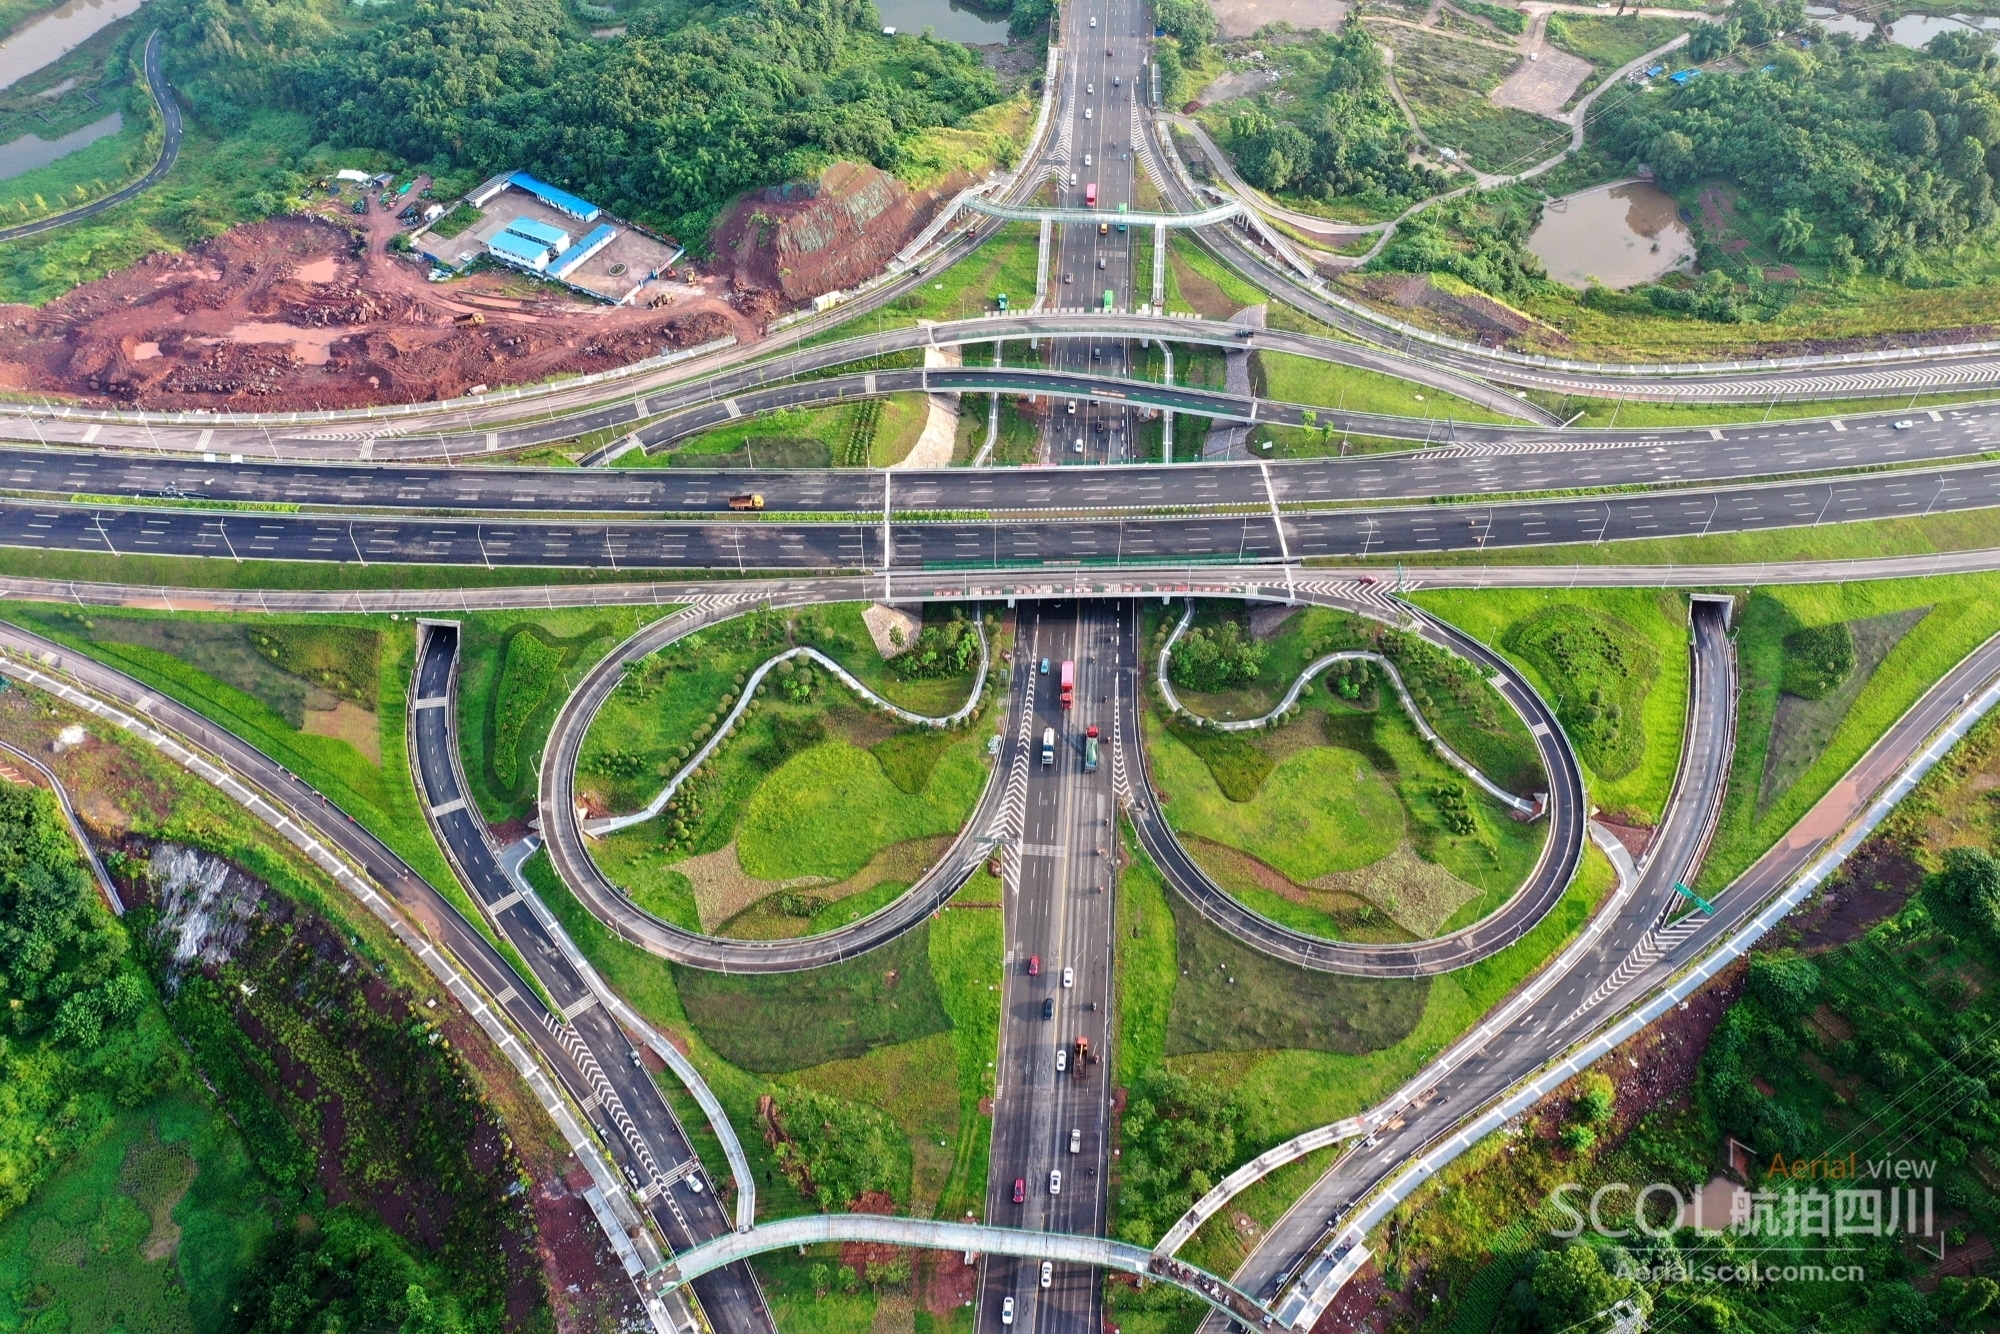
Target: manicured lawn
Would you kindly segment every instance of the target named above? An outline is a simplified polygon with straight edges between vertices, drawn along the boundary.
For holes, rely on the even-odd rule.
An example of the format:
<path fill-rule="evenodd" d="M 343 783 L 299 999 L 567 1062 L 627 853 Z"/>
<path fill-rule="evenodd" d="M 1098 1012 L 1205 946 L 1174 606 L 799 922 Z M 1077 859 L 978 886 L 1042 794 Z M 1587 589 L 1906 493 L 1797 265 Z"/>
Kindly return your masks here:
<path fill-rule="evenodd" d="M 804 1084 L 886 1111 L 912 1140 L 913 1183 L 932 1193 L 938 1212 L 960 1215 L 983 1197 L 990 1120 L 978 1113 L 978 1099 L 990 1095 L 997 1046 L 1002 945 L 995 881 L 978 875 L 934 921 L 854 961 L 804 973 L 734 978 L 674 967 L 615 937 L 586 912 L 555 876 L 545 854 L 538 852 L 523 871 L 606 981 L 657 1027 L 687 1040 L 692 1058 L 723 1103 L 758 1176 L 760 1220 L 816 1211 L 785 1179 L 757 1127 L 756 1100 L 788 1083 Z"/>
<path fill-rule="evenodd" d="M 1172 1057 L 1173 1068 L 1237 1090 L 1252 1114 L 1244 1159 L 1302 1131 L 1358 1112 L 1383 1097 L 1466 1030 L 1564 945 L 1582 926 L 1615 879 L 1609 863 L 1593 848 L 1587 848 L 1582 870 L 1556 907 L 1520 942 L 1476 965 L 1429 980 L 1427 997 L 1413 1028 L 1388 1047 L 1352 1055 L 1318 1051 L 1221 1051 Z M 1381 987 L 1408 984 L 1372 983 Z"/>
<path fill-rule="evenodd" d="M 1343 366 L 1291 354 L 1265 351 L 1255 354 L 1263 375 L 1262 395 L 1272 399 L 1348 411 L 1430 419 L 1481 422 L 1511 422 L 1516 421 L 1463 398 L 1377 372 Z M 1340 435 L 1331 432 L 1321 443 L 1326 453 L 1338 453 Z M 1287 453 L 1298 457 L 1303 451 L 1294 448 Z"/>
<path fill-rule="evenodd" d="M 1650 826 L 1660 818 L 1677 765 L 1685 717 L 1688 682 L 1687 613 L 1680 593 L 1647 590 L 1484 590 L 1422 592 L 1411 599 L 1508 655 L 1559 713 L 1575 704 L 1561 695 L 1563 683 L 1547 678 L 1529 658 L 1509 647 L 1515 628 L 1552 609 L 1577 608 L 1621 626 L 1617 633 L 1635 654 L 1650 654 L 1655 664 L 1655 677 L 1638 705 L 1638 757 L 1623 775 L 1610 779 L 1591 770 L 1589 752 L 1583 753 L 1590 799 L 1602 809 Z"/>
<path fill-rule="evenodd" d="M 1901 581 L 1764 588 L 1747 605 L 1738 638 L 1743 693 L 1732 779 L 1721 825 L 1696 885 L 1719 890 L 1777 841 L 1929 687 L 1974 648 L 2000 630 L 2000 576 L 1980 575 Z M 1797 626 L 1857 621 L 1925 607 L 1931 608 L 1885 655 L 1812 762 L 1759 813 L 1755 808 L 1769 749 L 1782 665 L 1781 638 Z"/>
<path fill-rule="evenodd" d="M 463 764 L 471 791 L 485 817 L 493 823 L 528 816 L 534 807 L 539 758 L 554 716 L 583 672 L 641 626 L 678 609 L 670 606 L 470 614 L 462 616 L 459 681 L 459 728 Z"/>
<path fill-rule="evenodd" d="M 1508 899 L 1531 871 L 1546 836 L 1545 825 L 1517 822 L 1441 759 L 1379 682 L 1357 708 L 1316 689 L 1301 700 L 1302 715 L 1274 732 L 1217 736 L 1166 728 L 1149 712 L 1146 741 L 1156 783 L 1167 795 L 1168 820 L 1216 882 L 1255 911 L 1307 934 L 1358 940 L 1414 939 L 1456 929 L 1491 913 Z M 1267 766 L 1216 765 L 1239 751 Z"/>
<path fill-rule="evenodd" d="M 1157 783 L 1170 795 L 1166 810 L 1177 833 L 1207 838 L 1245 850 L 1301 884 L 1332 872 L 1360 868 L 1389 854 L 1404 835 L 1404 814 L 1395 789 L 1362 755 L 1324 745 L 1300 751 L 1280 763 L 1252 801 L 1239 803 L 1225 797 L 1201 761 L 1176 739 L 1149 729 L 1148 742 Z"/>
<path fill-rule="evenodd" d="M 968 739 L 948 752 L 917 799 L 895 787 L 873 755 L 843 741 L 828 742 L 793 758 L 764 781 L 749 802 L 738 830 L 738 855 L 745 872 L 762 879 L 779 880 L 802 875 L 823 875 L 841 879 L 857 871 L 880 849 L 904 840 L 956 831 L 975 804 L 986 779 L 983 741 Z"/>

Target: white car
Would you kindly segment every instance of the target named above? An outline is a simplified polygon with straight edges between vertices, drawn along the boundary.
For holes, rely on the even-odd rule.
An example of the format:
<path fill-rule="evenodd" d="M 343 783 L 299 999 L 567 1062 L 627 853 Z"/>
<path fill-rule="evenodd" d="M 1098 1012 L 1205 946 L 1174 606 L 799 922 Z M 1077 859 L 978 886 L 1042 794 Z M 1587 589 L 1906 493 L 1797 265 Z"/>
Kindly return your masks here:
<path fill-rule="evenodd" d="M 1081 1133 L 1080 1128 L 1073 1128 L 1070 1133 L 1069 1144 L 1069 1153 L 1074 1154 L 1080 1153 L 1081 1143 Z"/>
<path fill-rule="evenodd" d="M 1094 95 L 1094 82 L 1086 82 L 1086 95 Z"/>
<path fill-rule="evenodd" d="M 1089 26 L 1094 29 L 1099 25 L 1096 16 L 1091 16 Z"/>
<path fill-rule="evenodd" d="M 1062 978 L 1062 984 L 1064 988 L 1069 988 L 1073 987 L 1074 981 L 1074 969 L 1070 967 L 1066 967 L 1063 971 Z"/>
<path fill-rule="evenodd" d="M 1062 1183 L 1062 1174 L 1060 1169 L 1055 1169 L 1050 1172 L 1049 1187 L 1049 1193 L 1053 1196 L 1059 1196 Z"/>
<path fill-rule="evenodd" d="M 1893 429 L 1900 431 L 1910 429 L 1915 425 L 1914 421 L 1907 419 L 1898 420 L 1893 423 Z"/>
<path fill-rule="evenodd" d="M 1084 107 L 1083 118 L 1087 120 L 1092 120 L 1092 109 L 1089 107 Z"/>
<path fill-rule="evenodd" d="M 1046 1260 L 1041 1263 L 1040 1272 L 1040 1285 L 1044 1290 L 1052 1287 L 1052 1263 Z"/>
<path fill-rule="evenodd" d="M 1014 1325 L 1015 1311 L 1015 1298 L 1010 1295 L 1004 1298 L 1001 1310 L 1001 1323 L 1006 1326 Z"/>
<path fill-rule="evenodd" d="M 1055 1056 L 1055 1067 L 1057 1072 L 1064 1072 L 1067 1068 L 1068 1051 L 1066 1047 L 1058 1046 Z"/>
<path fill-rule="evenodd" d="M 1083 166 L 1087 168 L 1092 166 L 1093 160 L 1091 154 L 1085 153 L 1083 160 Z"/>

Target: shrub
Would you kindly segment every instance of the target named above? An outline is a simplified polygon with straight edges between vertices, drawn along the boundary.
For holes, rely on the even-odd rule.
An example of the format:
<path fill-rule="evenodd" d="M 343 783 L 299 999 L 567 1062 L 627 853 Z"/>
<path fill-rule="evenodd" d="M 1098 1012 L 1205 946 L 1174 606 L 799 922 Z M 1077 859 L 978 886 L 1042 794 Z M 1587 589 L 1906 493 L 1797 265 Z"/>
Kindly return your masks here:
<path fill-rule="evenodd" d="M 1203 693 L 1213 693 L 1252 684 L 1261 670 L 1265 654 L 1264 648 L 1250 640 L 1235 621 L 1227 621 L 1213 631 L 1202 628 L 1191 629 L 1176 642 L 1169 659 L 1169 674 L 1175 686 Z"/>
<path fill-rule="evenodd" d="M 1634 770 L 1642 759 L 1641 709 L 1657 672 L 1654 655 L 1637 631 L 1618 619 L 1576 607 L 1554 607 L 1513 626 L 1506 635 L 1506 645 L 1529 661 L 1556 692 L 1558 713 L 1586 762 L 1601 779 L 1616 779 Z"/>
<path fill-rule="evenodd" d="M 829 1211 L 846 1209 L 870 1191 L 895 1196 L 903 1191 L 909 1171 L 907 1140 L 884 1112 L 804 1088 L 790 1088 L 780 1094 L 778 1102 L 787 1139 L 777 1145 L 779 1162 L 801 1192 Z"/>
<path fill-rule="evenodd" d="M 1788 1017 L 1802 1013 L 1813 1006 L 1821 981 L 1818 967 L 1803 957 L 1787 952 L 1757 959 L 1750 966 L 1747 981 L 1747 993 L 1775 1017 Z"/>
<path fill-rule="evenodd" d="M 1849 628 L 1845 623 L 1837 622 L 1829 625 L 1802 628 L 1786 635 L 1783 641 L 1783 691 L 1800 698 L 1814 700 L 1826 697 L 1847 678 L 1855 666 L 1855 645 Z"/>
<path fill-rule="evenodd" d="M 1238 1139 L 1245 1128 L 1247 1113 L 1232 1090 L 1159 1067 L 1142 1074 L 1130 1092 L 1124 1124 L 1126 1142 L 1120 1203 L 1120 1237 L 1135 1244 L 1150 1245 L 1224 1174 L 1238 1158 Z"/>

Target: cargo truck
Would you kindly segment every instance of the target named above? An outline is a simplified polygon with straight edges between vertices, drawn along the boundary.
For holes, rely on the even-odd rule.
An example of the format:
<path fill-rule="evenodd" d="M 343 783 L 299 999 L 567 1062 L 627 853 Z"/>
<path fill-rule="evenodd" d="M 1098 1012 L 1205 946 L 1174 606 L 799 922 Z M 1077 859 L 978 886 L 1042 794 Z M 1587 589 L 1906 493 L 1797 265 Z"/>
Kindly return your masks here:
<path fill-rule="evenodd" d="M 1044 765 L 1053 765 L 1055 758 L 1055 730 L 1051 727 L 1043 730 L 1041 762 Z"/>
<path fill-rule="evenodd" d="M 1096 772 L 1099 761 L 1099 729 L 1093 724 L 1086 731 L 1084 754 L 1084 767 L 1086 772 Z"/>
<path fill-rule="evenodd" d="M 1061 663 L 1060 682 L 1060 707 L 1066 711 L 1074 705 L 1075 662 L 1066 660 Z"/>

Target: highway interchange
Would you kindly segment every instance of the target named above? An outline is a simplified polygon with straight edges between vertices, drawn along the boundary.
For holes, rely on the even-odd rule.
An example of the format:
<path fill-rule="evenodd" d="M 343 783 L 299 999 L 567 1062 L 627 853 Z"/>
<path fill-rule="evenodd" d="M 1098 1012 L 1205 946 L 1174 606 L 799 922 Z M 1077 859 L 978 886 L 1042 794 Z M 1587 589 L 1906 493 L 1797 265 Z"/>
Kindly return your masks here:
<path fill-rule="evenodd" d="M 1378 574 L 1336 577 L 1304 565 L 1316 557 L 1383 558 L 1765 530 L 2000 508 L 1999 406 L 1969 405 L 1682 429 L 1566 430 L 1516 389 L 1686 402 L 1834 399 L 1993 385 L 2000 353 L 1980 346 L 1911 357 L 1797 359 L 1764 367 L 1624 368 L 1555 363 L 1406 334 L 1283 271 L 1266 248 L 1226 225 L 1206 230 L 1201 243 L 1275 298 L 1364 343 L 1147 315 L 1133 281 L 1151 233 L 1058 226 L 1046 310 L 802 344 L 916 285 L 911 272 L 801 331 L 789 353 L 754 346 L 514 400 L 386 416 L 247 419 L 19 408 L 0 418 L 0 542 L 45 551 L 372 564 L 687 571 L 679 588 L 564 589 L 564 601 L 674 600 L 688 609 L 649 625 L 586 672 L 553 723 L 538 799 L 551 865 L 591 912 L 622 937 L 685 966 L 785 972 L 856 956 L 929 918 L 989 856 L 1002 863 L 1005 977 L 985 1223 L 1037 1232 L 1100 1237 L 1107 1231 L 1111 1138 L 1116 811 L 1122 807 L 1170 886 L 1241 941 L 1312 968 L 1404 977 L 1462 966 L 1518 940 L 1566 890 L 1589 832 L 1584 777 L 1551 709 L 1502 656 L 1386 595 Z M 985 794 L 951 850 L 900 900 L 851 928 L 791 942 L 722 942 L 651 918 L 596 869 L 577 816 L 575 768 L 584 733 L 627 662 L 752 607 L 881 597 L 1012 602 L 1019 620 L 1013 674 L 993 703 L 1001 744 Z M 1465 933 L 1407 947 L 1318 943 L 1261 918 L 1212 884 L 1165 826 L 1141 747 L 1137 597 L 1200 593 L 1329 605 L 1407 625 L 1477 665 L 1530 725 L 1549 781 L 1544 859 L 1506 907 Z M 409 760 L 431 826 L 484 920 L 474 924 L 350 818 L 238 738 L 123 674 L 0 623 L 0 650 L 212 757 L 349 860 L 426 930 L 580 1109 L 634 1204 L 614 1219 L 663 1334 L 687 1317 L 668 1257 L 719 1245 L 755 1250 L 638 1052 L 643 1043 L 517 873 L 522 846 L 500 850 L 467 800 L 456 734 L 457 608 L 557 604 L 552 591 L 377 594 L 351 605 L 422 612 Z M 1736 679 L 1726 600 L 1692 601 L 1689 721 L 1674 791 L 1658 834 L 1590 930 L 1518 998 L 1342 1134 L 1351 1146 L 1258 1241 L 1234 1286 L 1274 1309 L 1331 1294 L 1332 1244 L 1469 1119 L 1714 949 L 1796 878 L 2000 670 L 2000 642 L 1986 644 L 1930 690 L 1796 830 L 1718 897 L 1715 916 L 1672 916 L 1715 828 L 1734 742 Z M 518 468 L 493 456 L 595 433 L 616 448 L 656 449 L 749 412 L 912 389 L 1034 392 L 1078 403 L 1049 417 L 1043 459 L 1120 466 L 1066 470 L 740 472 Z M 1289 353 L 1387 373 L 1470 399 L 1514 424 L 1397 419 L 1314 409 L 1318 424 L 1427 447 L 1326 459 L 1197 466 L 1132 463 L 1144 407 L 1298 425 L 1306 407 L 1131 380 L 1139 337 Z M 1075 0 L 1065 15 L 1050 137 L 1002 193 L 1020 200 L 1050 177 L 1058 204 L 1077 205 L 1088 182 L 1111 215 L 1167 157 L 1142 96 L 1149 19 L 1136 0 Z M 1074 1248 L 1056 1248 L 1046 1288 L 1032 1239 L 981 1259 L 976 1328 L 1070 1334 L 1103 1328 L 1103 1284 Z M 776 1331 L 749 1263 L 733 1255 L 688 1284 L 710 1326 L 734 1334 Z M 849 363 L 944 342 L 965 347 L 965 369 L 835 372 Z M 1050 339 L 1044 367 L 982 368 L 981 345 Z M 1688 587 L 1830 576 L 1806 566 L 1679 576 Z M 1062 709 L 1041 658 L 1078 664 L 1076 705 Z M 1183 213 L 1202 203 L 1170 172 L 1153 183 Z M 274 594 L 259 605 L 334 609 L 326 595 Z M 1162 1252 L 1152 1272 L 1218 1300 Z M 762 493 L 766 515 L 730 518 L 728 496 Z M 1082 728 L 1103 733 L 1103 764 L 1082 765 Z M 69 590 L 77 601 L 134 601 L 139 590 Z M 1658 572 L 1605 569 L 1591 582 L 1646 582 Z M 1094 1060 L 1059 1072 L 1081 1037 Z M 1574 579 L 1514 570 L 1489 582 Z M 1042 729 L 1057 733 L 1056 760 L 1040 762 Z M 57 592 L 16 580 L 11 596 Z"/>

